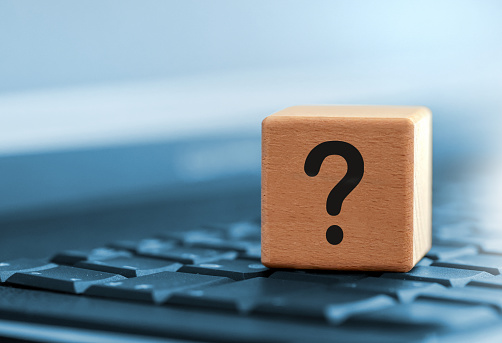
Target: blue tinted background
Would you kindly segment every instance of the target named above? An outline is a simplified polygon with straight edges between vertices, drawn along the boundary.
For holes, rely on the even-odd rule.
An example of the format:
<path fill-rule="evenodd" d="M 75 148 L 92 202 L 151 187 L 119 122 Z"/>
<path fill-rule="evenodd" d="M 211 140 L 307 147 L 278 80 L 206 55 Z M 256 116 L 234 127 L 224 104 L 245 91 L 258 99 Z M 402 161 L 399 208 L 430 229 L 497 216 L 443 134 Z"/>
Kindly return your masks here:
<path fill-rule="evenodd" d="M 4 92 L 34 88 L 163 77 L 212 71 L 324 64 L 342 65 L 353 59 L 380 59 L 403 65 L 403 71 L 417 69 L 426 72 L 431 67 L 454 68 L 459 72 L 470 72 L 502 58 L 502 33 L 501 10 L 502 4 L 498 1 L 192 1 L 127 1 L 3 1 L 0 5 L 0 40 L 1 46 L 0 91 Z"/>
<path fill-rule="evenodd" d="M 499 148 L 502 77 L 502 4 L 498 1 L 132 1 L 2 1 L 0 8 L 0 214 L 87 202 L 102 203 L 118 197 L 172 193 L 172 186 L 246 174 L 253 175 L 248 184 L 258 188 L 260 149 L 259 143 L 260 121 L 270 113 L 290 105 L 319 103 L 425 105 L 433 109 L 435 166 L 454 157 L 472 165 L 466 155 L 481 155 Z M 238 138 L 231 144 L 224 137 Z"/>

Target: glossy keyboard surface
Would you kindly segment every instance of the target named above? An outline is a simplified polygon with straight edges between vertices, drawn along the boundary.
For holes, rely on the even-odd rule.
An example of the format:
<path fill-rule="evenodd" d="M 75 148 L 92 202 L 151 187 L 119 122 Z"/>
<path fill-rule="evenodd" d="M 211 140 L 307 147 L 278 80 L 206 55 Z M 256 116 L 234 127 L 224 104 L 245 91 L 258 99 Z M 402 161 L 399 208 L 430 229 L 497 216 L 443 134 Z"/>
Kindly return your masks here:
<path fill-rule="evenodd" d="M 232 340 L 262 339 L 261 334 L 267 334 L 270 340 L 295 340 L 295 330 L 298 338 L 312 330 L 319 332 L 319 341 L 330 340 L 330 333 L 348 342 L 363 341 L 369 337 L 362 332 L 371 332 L 379 339 L 387 341 L 428 341 L 464 331 L 496 327 L 501 324 L 502 302 L 502 255 L 492 249 L 490 253 L 478 234 L 475 244 L 462 244 L 457 240 L 447 241 L 448 227 L 438 230 L 442 242 L 436 244 L 423 261 L 408 273 L 371 273 L 295 270 L 272 270 L 259 263 L 260 226 L 257 219 L 223 225 L 215 225 L 126 241 L 119 240 L 85 251 L 69 250 L 58 252 L 48 259 L 16 259 L 0 263 L 1 292 L 8 298 L 14 292 L 43 292 L 45 299 L 48 294 L 68 305 L 68 296 L 76 301 L 72 308 L 86 307 L 80 301 L 85 298 L 88 305 L 100 308 L 105 300 L 109 309 L 125 306 L 130 315 L 144 311 L 148 308 L 170 320 L 176 311 L 178 320 L 196 315 L 207 319 L 192 327 L 201 329 L 199 337 L 188 326 L 175 329 L 164 326 L 160 329 L 162 318 L 149 319 L 151 327 L 143 323 L 139 327 L 128 324 L 127 330 L 139 333 L 143 330 L 165 336 L 230 341 L 228 334 L 241 327 L 241 335 L 232 336 Z M 98 318 L 105 324 L 114 318 L 111 312 L 105 320 L 94 311 L 81 311 L 77 321 L 93 328 Z M 71 321 L 68 309 L 58 311 L 56 303 L 52 317 Z M 208 314 L 220 329 L 207 327 Z M 261 333 L 249 332 L 249 325 L 263 328 Z M 128 322 L 122 319 L 118 327 L 124 326 Z M 279 332 L 283 325 L 288 332 Z"/>

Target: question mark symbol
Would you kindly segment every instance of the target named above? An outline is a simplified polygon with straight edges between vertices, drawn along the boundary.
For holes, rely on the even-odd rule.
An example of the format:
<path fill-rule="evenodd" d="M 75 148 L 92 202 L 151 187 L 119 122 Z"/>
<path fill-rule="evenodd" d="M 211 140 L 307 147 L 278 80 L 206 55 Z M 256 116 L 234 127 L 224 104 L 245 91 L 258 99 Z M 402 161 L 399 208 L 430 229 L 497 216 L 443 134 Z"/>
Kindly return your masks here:
<path fill-rule="evenodd" d="M 326 204 L 326 209 L 329 215 L 335 216 L 339 214 L 341 210 L 342 203 L 351 191 L 358 185 L 364 174 L 364 162 L 361 154 L 354 146 L 348 143 L 340 141 L 328 141 L 320 144 L 313 148 L 308 155 L 305 161 L 304 170 L 307 175 L 314 178 L 319 172 L 322 164 L 325 158 L 331 155 L 338 155 L 344 158 L 347 163 L 347 173 L 331 191 L 328 196 Z M 331 225 L 326 232 L 326 238 L 329 243 L 333 245 L 339 244 L 343 239 L 343 231 L 338 225 Z"/>

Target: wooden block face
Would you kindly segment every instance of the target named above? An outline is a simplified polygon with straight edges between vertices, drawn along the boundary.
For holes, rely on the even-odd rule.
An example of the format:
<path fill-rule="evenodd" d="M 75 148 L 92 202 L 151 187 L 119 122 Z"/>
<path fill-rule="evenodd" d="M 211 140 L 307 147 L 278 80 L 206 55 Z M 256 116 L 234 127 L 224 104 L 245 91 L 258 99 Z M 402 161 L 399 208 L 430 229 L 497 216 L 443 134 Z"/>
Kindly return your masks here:
<path fill-rule="evenodd" d="M 263 123 L 262 146 L 262 262 L 269 267 L 286 268 L 347 270 L 409 271 L 431 247 L 431 115 L 429 110 L 423 107 L 365 106 L 297 106 L 286 109 L 266 118 Z M 326 233 L 329 227 L 337 225 L 343 232 L 343 239 L 333 234 L 330 244 Z M 335 186 L 330 203 L 327 207 L 328 198 Z M 336 198 L 341 206 L 336 210 Z M 309 164 L 304 167 L 310 153 Z M 331 215 L 327 210 L 331 205 Z"/>

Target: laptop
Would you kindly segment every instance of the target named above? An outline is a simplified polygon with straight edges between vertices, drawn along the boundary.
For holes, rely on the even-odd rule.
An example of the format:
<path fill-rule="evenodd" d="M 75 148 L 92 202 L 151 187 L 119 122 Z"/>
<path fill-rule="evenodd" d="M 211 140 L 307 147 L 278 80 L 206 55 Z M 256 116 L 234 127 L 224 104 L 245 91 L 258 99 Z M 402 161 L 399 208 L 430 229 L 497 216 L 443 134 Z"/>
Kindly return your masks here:
<path fill-rule="evenodd" d="M 500 164 L 497 158 L 497 114 L 501 102 L 483 91 L 496 81 L 486 77 L 484 86 L 473 92 L 453 79 L 432 86 L 423 81 L 410 88 L 394 80 L 374 82 L 369 75 L 366 87 L 349 87 L 343 82 L 318 83 L 301 73 L 302 87 L 285 79 L 299 76 L 284 72 L 279 84 L 276 75 L 267 71 L 257 75 L 235 74 L 204 76 L 189 79 L 4 95 L 0 100 L 0 109 L 13 127 L 3 139 L 0 161 L 2 198 L 0 202 L 0 335 L 2 341 L 25 342 L 459 342 L 494 342 L 502 339 L 502 237 L 499 232 L 498 208 Z M 260 263 L 260 121 L 278 109 L 300 103 L 408 104 L 430 106 L 434 116 L 434 181 L 433 248 L 409 273 L 350 272 L 270 269 Z M 27 123 L 16 127 L 13 119 Z M 67 113 L 73 113 L 71 121 L 65 121 Z"/>

